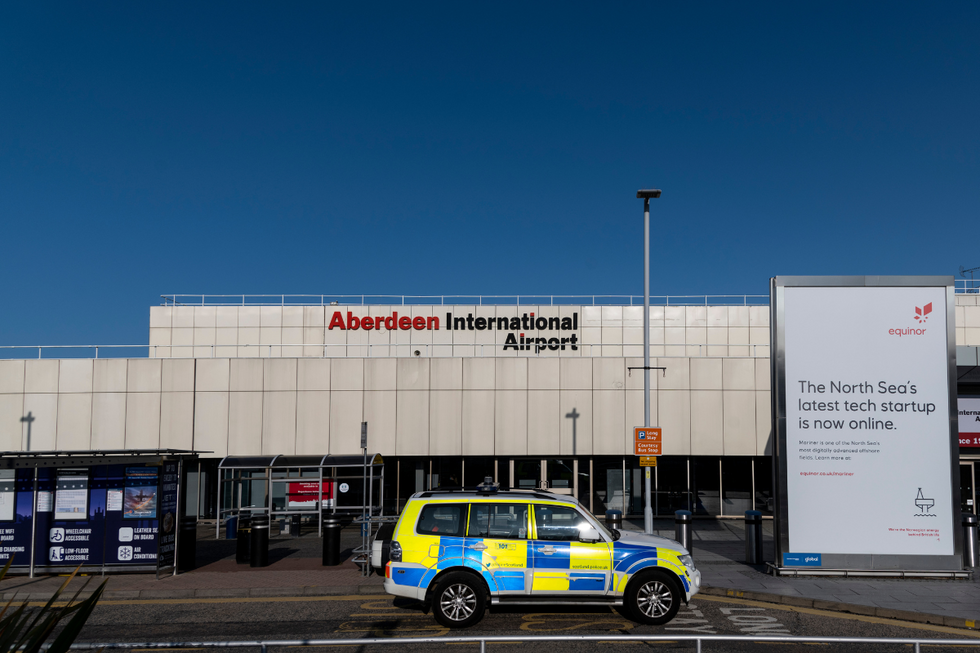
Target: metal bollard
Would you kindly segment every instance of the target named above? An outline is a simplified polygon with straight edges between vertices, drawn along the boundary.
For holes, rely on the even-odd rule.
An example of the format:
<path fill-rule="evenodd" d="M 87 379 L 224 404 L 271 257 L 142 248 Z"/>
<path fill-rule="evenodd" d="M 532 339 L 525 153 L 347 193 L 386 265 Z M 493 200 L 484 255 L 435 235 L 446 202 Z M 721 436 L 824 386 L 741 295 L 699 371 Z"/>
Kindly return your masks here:
<path fill-rule="evenodd" d="M 241 564 L 246 564 L 250 562 L 251 528 L 251 517 L 246 514 L 241 514 L 237 520 L 237 528 L 236 532 L 237 536 L 236 551 L 236 563 Z"/>
<path fill-rule="evenodd" d="M 301 515 L 291 515 L 290 535 L 293 537 L 299 537 L 301 534 Z"/>
<path fill-rule="evenodd" d="M 250 540 L 251 539 L 249 567 L 264 567 L 269 565 L 269 549 L 270 519 L 268 515 L 256 515 L 252 517 Z"/>
<path fill-rule="evenodd" d="M 323 543 L 322 562 L 323 566 L 336 566 L 340 564 L 340 537 L 343 526 L 341 520 L 336 517 L 327 517 L 323 519 Z"/>
<path fill-rule="evenodd" d="M 692 532 L 693 520 L 693 516 L 691 512 L 686 510 L 675 511 L 675 540 L 679 542 L 689 552 L 693 552 Z"/>
<path fill-rule="evenodd" d="M 978 552 L 978 517 L 971 513 L 962 513 L 962 524 L 964 529 L 963 552 L 963 557 L 964 567 L 970 567 L 975 568 L 979 566 L 978 561 L 980 557 L 980 552 Z"/>
<path fill-rule="evenodd" d="M 605 514 L 605 519 L 606 525 L 609 529 L 622 530 L 622 523 L 623 519 L 621 510 L 607 510 Z"/>
<path fill-rule="evenodd" d="M 180 521 L 180 539 L 179 548 L 177 554 L 177 563 L 178 571 L 189 571 L 195 567 L 196 561 L 197 521 L 196 517 L 192 516 L 190 517 L 182 517 Z"/>
<path fill-rule="evenodd" d="M 752 510 L 747 510 L 744 515 L 745 523 L 745 547 L 746 563 L 754 565 L 762 565 L 763 563 L 762 515 L 760 511 Z"/>

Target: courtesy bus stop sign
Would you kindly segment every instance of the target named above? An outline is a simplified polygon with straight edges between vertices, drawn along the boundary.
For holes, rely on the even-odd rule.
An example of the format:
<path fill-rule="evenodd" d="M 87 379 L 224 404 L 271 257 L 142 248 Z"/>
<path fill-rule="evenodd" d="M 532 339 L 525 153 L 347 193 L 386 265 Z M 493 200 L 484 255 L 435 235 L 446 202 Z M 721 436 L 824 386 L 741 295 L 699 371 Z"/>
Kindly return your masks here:
<path fill-rule="evenodd" d="M 638 456 L 658 456 L 662 454 L 662 429 L 654 427 L 634 427 L 634 453 Z"/>

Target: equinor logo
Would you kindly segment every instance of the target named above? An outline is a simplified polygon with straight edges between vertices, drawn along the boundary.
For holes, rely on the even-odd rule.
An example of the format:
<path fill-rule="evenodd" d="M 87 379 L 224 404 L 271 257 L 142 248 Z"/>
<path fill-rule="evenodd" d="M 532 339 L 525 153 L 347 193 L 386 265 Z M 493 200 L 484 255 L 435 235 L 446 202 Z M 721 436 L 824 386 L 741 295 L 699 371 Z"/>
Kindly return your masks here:
<path fill-rule="evenodd" d="M 927 321 L 929 315 L 932 311 L 932 304 L 931 302 L 921 307 L 915 307 L 915 318 L 919 323 L 923 323 Z"/>

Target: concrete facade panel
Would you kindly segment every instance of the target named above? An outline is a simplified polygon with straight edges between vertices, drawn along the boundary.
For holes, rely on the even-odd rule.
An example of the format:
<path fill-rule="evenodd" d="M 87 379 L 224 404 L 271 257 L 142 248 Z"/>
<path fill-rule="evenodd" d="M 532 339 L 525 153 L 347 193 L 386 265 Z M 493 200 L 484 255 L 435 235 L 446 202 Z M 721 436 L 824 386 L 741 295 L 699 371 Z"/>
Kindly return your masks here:
<path fill-rule="evenodd" d="M 228 455 L 229 425 L 229 414 L 230 392 L 199 392 L 196 397 L 194 415 L 194 444 L 197 449 L 203 451 L 214 451 L 212 455 L 220 457 Z"/>
<path fill-rule="evenodd" d="M 267 391 L 262 394 L 262 453 L 271 455 L 278 454 L 290 455 L 295 454 L 296 442 L 296 427 L 297 393 L 293 391 Z"/>
<path fill-rule="evenodd" d="M 396 427 L 397 401 L 396 390 L 381 390 L 379 391 L 365 391 L 363 397 L 364 409 L 363 421 L 368 422 L 368 443 L 369 451 L 392 452 L 396 451 Z"/>
<path fill-rule="evenodd" d="M 20 420 L 27 415 L 24 406 L 24 394 L 0 394 L 0 450 L 7 451 L 15 451 L 25 449 L 25 441 L 26 425 Z"/>
<path fill-rule="evenodd" d="M 560 386 L 560 360 L 557 358 L 533 358 L 527 360 L 527 387 L 531 390 L 558 390 Z"/>
<path fill-rule="evenodd" d="M 553 456 L 555 452 L 559 450 L 560 432 L 559 397 L 558 389 L 552 390 L 529 390 L 527 394 L 527 433 L 527 455 Z M 555 366 L 555 380 L 557 383 L 557 366 Z M 532 359 L 530 363 L 538 362 Z"/>
<path fill-rule="evenodd" d="M 161 403 L 161 392 L 131 392 L 127 394 L 125 448 L 134 449 L 155 449 L 160 448 Z M 131 363 L 130 368 L 130 377 L 132 378 L 133 368 Z"/>
<path fill-rule="evenodd" d="M 297 388 L 297 359 L 285 359 L 277 360 L 273 359 L 263 361 L 263 388 L 267 391 L 295 391 Z"/>
<path fill-rule="evenodd" d="M 166 448 L 190 450 L 194 448 L 194 392 L 163 392 L 161 396 L 160 442 L 166 443 Z"/>
<path fill-rule="evenodd" d="M 261 392 L 263 388 L 264 361 L 257 359 L 231 359 L 230 364 L 230 389 L 232 393 L 247 391 Z"/>
<path fill-rule="evenodd" d="M 658 394 L 658 403 L 659 425 L 662 429 L 663 449 L 664 455 L 690 455 L 692 451 L 691 428 L 691 391 L 686 390 L 660 390 Z"/>
<path fill-rule="evenodd" d="M 330 383 L 331 375 L 331 359 L 305 359 L 297 361 L 297 389 L 300 391 L 329 391 L 331 387 Z"/>
<path fill-rule="evenodd" d="M 128 363 L 126 359 L 100 359 L 94 361 L 93 370 L 93 391 L 96 393 L 111 392 L 115 393 L 126 392 L 127 384 Z"/>
<path fill-rule="evenodd" d="M 752 359 L 725 359 L 723 362 L 723 388 L 726 390 L 751 390 L 755 389 L 756 377 L 756 362 Z"/>
<path fill-rule="evenodd" d="M 495 358 L 495 388 L 498 390 L 526 390 L 528 382 L 528 359 L 520 358 Z"/>
<path fill-rule="evenodd" d="M 593 454 L 598 455 L 618 455 L 633 454 L 632 449 L 627 449 L 624 434 L 628 430 L 625 421 L 625 393 L 621 390 L 603 390 L 593 391 Z"/>
<path fill-rule="evenodd" d="M 25 360 L 26 369 L 24 377 L 25 393 L 58 393 L 60 360 Z"/>
<path fill-rule="evenodd" d="M 591 390 L 568 390 L 562 389 L 559 393 L 559 455 L 591 455 L 593 451 L 593 399 Z"/>
<path fill-rule="evenodd" d="M 91 449 L 124 449 L 126 440 L 126 423 L 127 395 L 122 392 L 96 392 L 92 399 L 92 410 Z"/>
<path fill-rule="evenodd" d="M 330 406 L 329 410 L 330 428 L 329 427 L 331 452 L 356 453 L 360 451 L 360 431 L 363 418 L 363 393 L 359 391 L 339 391 L 335 389 L 330 394 Z"/>
<path fill-rule="evenodd" d="M 320 454 L 331 451 L 329 434 L 330 424 L 330 393 L 326 391 L 307 391 L 301 390 L 297 392 L 296 429 L 296 454 Z"/>
<path fill-rule="evenodd" d="M 91 435 L 92 393 L 63 393 L 58 396 L 58 419 L 57 448 L 61 450 L 86 450 L 90 448 Z"/>
<path fill-rule="evenodd" d="M 193 392 L 195 385 L 195 367 L 196 361 L 193 359 L 165 360 L 161 361 L 161 384 L 162 392 Z"/>
<path fill-rule="evenodd" d="M 331 362 L 331 389 L 335 391 L 342 390 L 357 390 L 359 391 L 364 389 L 364 360 L 355 358 L 353 359 L 333 359 Z"/>
<path fill-rule="evenodd" d="M 409 390 L 398 390 L 396 394 L 397 409 L 396 440 L 397 444 L 395 450 L 396 455 L 428 455 L 429 439 L 429 391 Z"/>
<path fill-rule="evenodd" d="M 724 444 L 723 442 L 724 455 L 756 455 L 757 445 L 756 405 L 754 392 L 748 391 L 723 392 Z"/>
<path fill-rule="evenodd" d="M 463 390 L 493 390 L 495 386 L 495 361 L 491 358 L 471 358 L 467 359 L 463 359 Z"/>
<path fill-rule="evenodd" d="M 0 360 L 0 394 L 6 394 L 15 393 L 19 394 L 24 392 L 25 372 L 26 361 L 22 360 Z"/>
<path fill-rule="evenodd" d="M 66 393 L 92 392 L 93 384 L 93 359 L 64 359 L 60 361 L 58 392 Z"/>
<path fill-rule="evenodd" d="M 719 390 L 691 390 L 691 447 L 701 455 L 724 455 L 724 428 L 723 393 Z"/>
<path fill-rule="evenodd" d="M 498 390 L 495 394 L 494 431 L 494 446 L 496 455 L 527 455 L 528 419 L 528 393 L 524 390 Z"/>
<path fill-rule="evenodd" d="M 429 394 L 429 421 L 430 425 L 428 449 L 429 455 L 437 456 L 455 456 L 462 455 L 463 451 L 462 442 L 462 412 L 463 394 L 462 390 L 431 390 Z"/>
<path fill-rule="evenodd" d="M 229 392 L 228 435 L 229 454 L 244 455 L 259 455 L 263 453 L 262 446 L 263 414 L 263 393 L 259 391 Z"/>
<path fill-rule="evenodd" d="M 162 360 L 129 359 L 127 374 L 127 391 L 131 393 L 160 393 L 162 386 Z"/>
<path fill-rule="evenodd" d="M 433 391 L 442 390 L 461 390 L 463 381 L 463 363 L 462 359 L 449 358 L 434 358 L 430 360 L 430 387 Z"/>
<path fill-rule="evenodd" d="M 396 376 L 397 390 L 402 391 L 410 390 L 413 391 L 428 391 L 429 387 L 429 370 L 430 360 L 426 358 L 405 358 L 401 359 L 396 359 Z"/>
<path fill-rule="evenodd" d="M 462 400 L 462 411 L 463 455 L 494 455 L 495 411 L 495 393 L 491 390 L 464 390 Z M 464 380 L 465 376 L 466 361 L 464 361 Z"/>

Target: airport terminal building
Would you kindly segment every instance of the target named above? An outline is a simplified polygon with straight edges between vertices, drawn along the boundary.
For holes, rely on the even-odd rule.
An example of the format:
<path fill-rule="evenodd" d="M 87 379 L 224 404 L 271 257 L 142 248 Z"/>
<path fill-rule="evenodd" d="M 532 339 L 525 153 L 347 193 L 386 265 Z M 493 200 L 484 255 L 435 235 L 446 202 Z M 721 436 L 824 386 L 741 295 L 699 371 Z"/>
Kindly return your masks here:
<path fill-rule="evenodd" d="M 509 298 L 505 299 L 418 297 L 176 297 L 150 309 L 149 342 L 139 357 L 119 358 L 121 350 L 84 350 L 85 358 L 56 358 L 60 349 L 7 350 L 25 358 L 0 359 L 0 450 L 44 450 L 182 449 L 203 452 L 191 498 L 202 518 L 217 515 L 217 463 L 227 455 L 360 454 L 361 422 L 368 422 L 368 449 L 385 459 L 384 500 L 386 512 L 396 510 L 413 492 L 443 486 L 474 485 L 490 475 L 507 487 L 543 487 L 573 495 L 596 514 L 614 508 L 636 516 L 643 511 L 642 469 L 633 453 L 632 427 L 643 425 L 643 298 Z M 663 453 L 653 471 L 657 513 L 665 516 L 686 507 L 702 515 L 741 517 L 748 508 L 770 513 L 772 506 L 769 297 L 763 296 L 662 298 L 650 311 L 651 367 L 651 418 L 663 431 Z M 979 295 L 957 288 L 955 313 L 959 395 L 980 397 L 980 376 L 977 372 L 980 320 Z M 976 512 L 976 478 L 980 469 L 980 432 L 977 438 L 960 438 L 962 509 Z"/>

